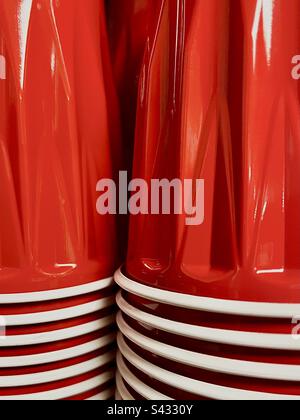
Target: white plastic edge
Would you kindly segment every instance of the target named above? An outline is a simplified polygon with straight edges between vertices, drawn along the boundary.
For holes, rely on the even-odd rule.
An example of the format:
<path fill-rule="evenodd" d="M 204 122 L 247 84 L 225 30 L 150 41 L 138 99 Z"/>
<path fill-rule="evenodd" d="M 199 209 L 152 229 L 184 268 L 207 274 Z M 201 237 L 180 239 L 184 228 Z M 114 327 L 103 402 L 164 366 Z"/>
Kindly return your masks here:
<path fill-rule="evenodd" d="M 110 388 L 110 389 L 104 391 L 94 396 L 87 399 L 85 400 L 88 401 L 106 401 L 110 399 L 114 396 L 115 390 L 114 388 Z"/>
<path fill-rule="evenodd" d="M 123 400 L 118 390 L 116 388 L 115 396 L 115 400 L 118 401 L 123 401 Z"/>
<path fill-rule="evenodd" d="M 124 320 L 120 312 L 117 317 L 117 323 L 119 328 L 123 335 L 138 346 L 149 352 L 174 362 L 209 371 L 238 376 L 272 380 L 281 381 L 300 381 L 300 366 L 295 365 L 262 363 L 237 360 L 212 356 L 186 350 L 168 345 L 149 338 L 132 329 Z"/>
<path fill-rule="evenodd" d="M 114 371 L 111 370 L 88 380 L 81 382 L 75 384 L 70 386 L 56 389 L 50 391 L 28 394 L 5 396 L 0 395 L 0 401 L 23 401 L 32 400 L 49 401 L 60 400 L 68 398 L 84 393 L 101 386 L 114 378 Z"/>
<path fill-rule="evenodd" d="M 248 332 L 229 330 L 224 330 L 193 325 L 178 322 L 152 315 L 142 311 L 134 307 L 124 300 L 120 291 L 117 297 L 117 303 L 120 309 L 128 316 L 141 323 L 179 336 L 191 338 L 204 341 L 255 348 L 279 350 L 300 351 L 300 343 L 299 336 L 293 336 L 291 328 L 291 334 L 275 334 Z"/>
<path fill-rule="evenodd" d="M 65 288 L 39 292 L 20 293 L 6 294 L 0 294 L 0 304 L 8 304 L 29 303 L 56 300 L 83 295 L 105 289 L 113 285 L 114 281 L 112 277 L 88 283 L 82 285 Z"/>
<path fill-rule="evenodd" d="M 274 394 L 259 392 L 249 391 L 221 386 L 195 380 L 163 369 L 145 360 L 132 351 L 128 346 L 120 333 L 118 336 L 118 345 L 123 357 L 145 374 L 165 384 L 180 390 L 211 399 L 218 400 L 240 400 L 244 401 L 249 400 L 253 401 L 258 400 L 300 400 L 300 396 L 287 395 L 283 394 Z"/>
<path fill-rule="evenodd" d="M 89 302 L 85 304 L 79 305 L 58 310 L 27 314 L 15 315 L 10 315 L 2 316 L 6 326 L 38 325 L 37 324 L 61 321 L 81 316 L 90 314 L 101 310 L 113 305 L 115 301 L 114 297 L 107 297 L 102 299 Z"/>
<path fill-rule="evenodd" d="M 121 288 L 129 292 L 144 298 L 165 304 L 195 310 L 233 315 L 257 317 L 276 318 L 283 318 L 292 319 L 300 315 L 300 304 L 290 304 L 268 303 L 251 302 L 231 300 L 226 300 L 202 297 L 191 295 L 178 293 L 164 290 L 147 286 L 127 278 L 122 272 L 120 268 L 115 275 L 115 280 Z"/>
<path fill-rule="evenodd" d="M 90 353 L 108 345 L 114 343 L 116 336 L 115 334 L 108 334 L 106 336 L 77 346 L 56 351 L 45 353 L 22 356 L 6 357 L 0 357 L 0 368 L 12 368 L 33 366 L 43 364 L 51 363 L 66 360 L 84 355 Z"/>
<path fill-rule="evenodd" d="M 75 377 L 92 371 L 97 369 L 114 360 L 115 358 L 115 352 L 113 351 L 84 362 L 74 365 L 59 369 L 51 370 L 43 372 L 24 375 L 0 376 L 0 387 L 18 387 L 36 385 L 47 383 L 55 382 Z"/>
<path fill-rule="evenodd" d="M 122 377 L 136 392 L 147 400 L 168 401 L 172 400 L 172 399 L 161 393 L 153 389 L 149 386 L 145 384 L 137 378 L 134 374 L 130 372 L 123 360 L 121 353 L 117 353 L 117 364 L 119 372 Z"/>
<path fill-rule="evenodd" d="M 133 397 L 127 389 L 121 376 L 119 372 L 117 370 L 116 377 L 116 382 L 117 390 L 120 396 L 121 400 L 129 401 L 133 401 L 134 399 Z"/>
<path fill-rule="evenodd" d="M 0 337 L 0 348 L 8 347 L 25 346 L 40 344 L 44 344 L 68 339 L 82 336 L 99 330 L 113 324 L 115 321 L 115 316 L 107 316 L 107 317 L 94 321 L 88 323 L 65 329 L 55 330 L 49 332 L 45 332 L 36 334 L 21 335 L 13 336 L 6 336 Z"/>

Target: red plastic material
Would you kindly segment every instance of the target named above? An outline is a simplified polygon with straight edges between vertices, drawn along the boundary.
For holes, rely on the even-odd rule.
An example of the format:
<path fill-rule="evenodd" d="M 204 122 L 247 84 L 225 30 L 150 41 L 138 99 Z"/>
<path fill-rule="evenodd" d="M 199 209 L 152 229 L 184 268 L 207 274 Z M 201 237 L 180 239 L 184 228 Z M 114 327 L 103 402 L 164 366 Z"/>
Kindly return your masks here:
<path fill-rule="evenodd" d="M 116 266 L 116 235 L 115 218 L 111 216 L 99 216 L 96 212 L 96 182 L 102 178 L 112 178 L 115 174 L 120 155 L 118 114 L 110 64 L 103 4 L 102 0 L 66 0 L 59 2 L 48 0 L 11 0 L 0 2 L 0 52 L 2 68 L 0 80 L 0 171 L 1 193 L 0 218 L 0 281 L 1 293 L 41 291 L 78 285 L 111 276 Z"/>
<path fill-rule="evenodd" d="M 159 9 L 163 0 L 108 0 L 107 7 L 108 26 L 114 75 L 120 99 L 124 141 L 124 152 L 126 156 L 126 163 L 130 171 L 132 156 L 132 150 L 134 137 L 138 84 L 142 61 L 145 51 L 148 47 L 149 36 L 153 29 L 153 25 L 157 22 Z"/>
<path fill-rule="evenodd" d="M 230 1 L 226 0 L 178 1 L 164 0 L 157 26 L 150 39 L 141 74 L 135 148 L 134 177 L 147 179 L 205 179 L 205 222 L 199 226 L 185 226 L 185 216 L 155 215 L 131 216 L 129 250 L 125 272 L 129 277 L 155 287 L 195 295 L 246 301 L 292 303 L 300 303 L 300 192 L 298 179 L 300 174 L 300 137 L 299 82 L 292 78 L 292 58 L 300 52 L 300 4 L 298 0 L 257 1 L 253 0 Z"/>

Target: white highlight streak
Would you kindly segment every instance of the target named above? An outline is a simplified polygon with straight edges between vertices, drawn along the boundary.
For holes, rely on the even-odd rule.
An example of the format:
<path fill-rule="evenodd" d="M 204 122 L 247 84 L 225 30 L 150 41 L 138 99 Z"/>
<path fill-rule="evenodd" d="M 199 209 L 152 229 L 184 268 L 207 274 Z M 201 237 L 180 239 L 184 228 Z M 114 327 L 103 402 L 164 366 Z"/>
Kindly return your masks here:
<path fill-rule="evenodd" d="M 6 58 L 2 55 L 0 55 L 0 80 L 5 80 L 6 78 Z"/>
<path fill-rule="evenodd" d="M 255 15 L 252 29 L 253 49 L 253 65 L 255 70 L 256 65 L 257 47 L 259 28 L 261 17 L 263 20 L 263 28 L 264 38 L 267 60 L 269 65 L 271 60 L 272 40 L 272 36 L 274 8 L 274 0 L 257 0 Z"/>
<path fill-rule="evenodd" d="M 52 48 L 51 57 L 51 68 L 52 76 L 56 75 L 55 74 L 56 66 L 56 54 L 55 47 L 53 44 Z"/>
<path fill-rule="evenodd" d="M 18 18 L 19 24 L 19 37 L 21 61 L 20 70 L 20 78 L 21 88 L 23 89 L 24 85 L 25 71 L 25 65 L 27 45 L 27 41 L 29 25 L 32 7 L 32 0 L 21 0 L 19 14 Z"/>

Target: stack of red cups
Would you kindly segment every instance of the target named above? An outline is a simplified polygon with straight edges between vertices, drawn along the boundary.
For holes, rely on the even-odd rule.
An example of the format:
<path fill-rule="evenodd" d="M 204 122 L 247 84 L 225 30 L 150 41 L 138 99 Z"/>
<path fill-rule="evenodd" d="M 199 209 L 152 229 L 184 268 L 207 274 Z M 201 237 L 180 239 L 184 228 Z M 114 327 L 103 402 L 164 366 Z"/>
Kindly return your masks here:
<path fill-rule="evenodd" d="M 112 398 L 114 393 L 115 335 L 115 294 L 113 276 L 117 261 L 116 217 L 108 215 L 100 217 L 96 211 L 96 184 L 102 178 L 114 178 L 118 163 L 119 137 L 118 114 L 110 67 L 103 3 L 98 0 L 65 0 L 61 2 L 46 0 L 11 0 L 0 3 L 0 173 L 1 191 L 0 226 L 0 400 L 19 399 L 58 399 L 95 400 Z"/>
<path fill-rule="evenodd" d="M 146 180 L 149 186 L 153 179 L 178 180 L 171 186 L 174 190 L 186 180 L 204 180 L 204 217 L 200 206 L 195 208 L 195 214 L 154 214 L 146 208 L 144 195 L 140 214 L 131 216 L 127 263 L 114 277 L 121 288 L 117 300 L 120 311 L 118 315 L 118 399 L 251 399 L 300 399 L 300 347 L 298 323 L 300 319 L 300 192 L 299 188 L 300 162 L 300 129 L 299 84 L 293 68 L 296 54 L 300 54 L 300 5 L 298 0 L 200 0 L 162 0 L 157 26 L 148 41 L 141 73 L 136 130 L 134 178 Z M 192 195 L 195 202 L 201 189 L 194 188 Z"/>

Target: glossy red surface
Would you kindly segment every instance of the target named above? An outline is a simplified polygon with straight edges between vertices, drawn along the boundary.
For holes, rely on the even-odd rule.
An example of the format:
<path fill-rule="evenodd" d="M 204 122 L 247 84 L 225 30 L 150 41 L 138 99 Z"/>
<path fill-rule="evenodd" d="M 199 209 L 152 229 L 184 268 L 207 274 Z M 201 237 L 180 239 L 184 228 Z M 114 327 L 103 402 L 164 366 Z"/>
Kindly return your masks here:
<path fill-rule="evenodd" d="M 149 35 L 153 30 L 153 26 L 157 20 L 162 0 L 107 0 L 107 14 L 108 28 L 111 51 L 113 70 L 120 101 L 124 145 L 123 152 L 126 156 L 126 162 L 124 162 L 129 170 L 131 166 L 134 136 L 138 86 L 140 72 L 143 57 L 148 48 Z"/>
<path fill-rule="evenodd" d="M 148 52 L 149 36 L 158 18 L 159 9 L 163 0 L 107 0 L 107 17 L 113 73 L 118 95 L 121 113 L 122 135 L 122 169 L 127 171 L 131 176 L 134 142 L 139 78 L 143 56 Z M 120 253 L 123 262 L 126 258 L 128 235 L 128 218 L 125 214 L 118 217 L 120 228 L 118 238 L 120 245 Z"/>
<path fill-rule="evenodd" d="M 99 216 L 96 212 L 96 186 L 98 179 L 114 177 L 120 158 L 118 112 L 110 65 L 104 14 L 103 0 L 65 0 L 61 2 L 46 0 L 11 0 L 0 2 L 0 55 L 6 59 L 5 78 L 0 77 L 0 101 L 1 105 L 0 126 L 0 167 L 1 189 L 0 222 L 0 281 L 1 293 L 16 293 L 47 290 L 78 285 L 111 276 L 116 268 L 116 222 L 114 216 Z"/>
<path fill-rule="evenodd" d="M 125 271 L 129 277 L 155 287 L 189 294 L 227 299 L 263 302 L 300 303 L 300 224 L 298 214 L 300 210 L 299 169 L 300 155 L 299 82 L 292 78 L 292 58 L 300 52 L 300 4 L 298 0 L 282 0 L 263 2 L 255 0 L 230 1 L 226 0 L 179 1 L 165 0 L 157 26 L 150 39 L 141 74 L 135 148 L 134 177 L 149 179 L 200 178 L 205 180 L 205 222 L 199 226 L 185 226 L 185 216 L 143 215 L 131 217 L 128 256 Z"/>

